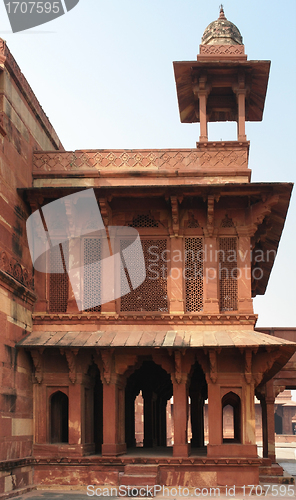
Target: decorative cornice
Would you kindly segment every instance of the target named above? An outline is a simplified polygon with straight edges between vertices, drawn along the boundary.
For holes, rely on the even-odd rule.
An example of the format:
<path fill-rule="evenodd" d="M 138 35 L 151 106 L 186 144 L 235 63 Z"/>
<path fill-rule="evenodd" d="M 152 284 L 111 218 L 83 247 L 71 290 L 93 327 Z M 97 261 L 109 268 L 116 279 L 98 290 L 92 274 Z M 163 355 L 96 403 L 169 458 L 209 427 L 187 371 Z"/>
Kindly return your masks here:
<path fill-rule="evenodd" d="M 254 325 L 257 320 L 257 315 L 253 314 L 188 314 L 180 315 L 151 313 L 129 314 L 120 314 L 110 315 L 98 313 L 67 314 L 63 313 L 59 314 L 35 313 L 32 316 L 34 325 L 50 323 L 61 324 L 77 323 L 96 324 L 99 322 L 101 324 L 129 324 L 142 323 L 149 324 L 150 322 L 154 325 L 159 323 L 178 324 L 193 324 L 216 325 Z"/>

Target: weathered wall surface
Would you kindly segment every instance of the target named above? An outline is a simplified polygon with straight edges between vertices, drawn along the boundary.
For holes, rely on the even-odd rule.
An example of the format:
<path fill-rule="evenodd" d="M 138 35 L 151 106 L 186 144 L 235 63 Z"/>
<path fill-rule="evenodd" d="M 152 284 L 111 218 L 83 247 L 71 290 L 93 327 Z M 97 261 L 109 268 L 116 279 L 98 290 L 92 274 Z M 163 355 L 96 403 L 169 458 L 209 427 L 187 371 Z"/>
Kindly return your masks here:
<path fill-rule="evenodd" d="M 13 490 L 25 488 L 32 483 L 32 472 L 29 458 L 32 454 L 33 428 L 32 377 L 32 362 L 28 353 L 16 351 L 15 345 L 32 327 L 31 313 L 35 300 L 31 261 L 27 244 L 25 223 L 29 214 L 28 207 L 18 193 L 18 189 L 32 186 L 32 156 L 34 150 L 50 150 L 63 149 L 58 138 L 27 82 L 6 46 L 4 41 L 0 39 L 0 494 L 7 494 Z"/>

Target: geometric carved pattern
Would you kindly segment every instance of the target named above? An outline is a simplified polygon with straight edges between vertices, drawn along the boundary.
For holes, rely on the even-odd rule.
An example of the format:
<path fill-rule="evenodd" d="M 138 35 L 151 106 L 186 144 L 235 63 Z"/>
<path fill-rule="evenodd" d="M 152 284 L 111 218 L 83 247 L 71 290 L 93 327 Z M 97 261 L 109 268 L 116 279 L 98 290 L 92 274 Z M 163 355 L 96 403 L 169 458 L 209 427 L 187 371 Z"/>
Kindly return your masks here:
<path fill-rule="evenodd" d="M 67 312 L 68 299 L 69 283 L 68 275 L 66 272 L 62 273 L 55 272 L 60 269 L 60 257 L 61 259 L 60 245 L 56 245 L 50 249 L 49 266 L 49 312 Z M 65 262 L 68 262 L 68 244 L 63 242 L 63 252 L 62 259 L 64 268 L 65 266 Z"/>
<path fill-rule="evenodd" d="M 220 312 L 229 311 L 236 311 L 238 306 L 238 295 L 237 272 L 237 238 L 219 238 L 219 277 L 220 299 Z"/>
<path fill-rule="evenodd" d="M 5 272 L 24 285 L 28 288 L 34 289 L 32 276 L 29 274 L 28 270 L 15 259 L 8 254 L 7 251 L 2 251 L 0 257 L 0 269 Z"/>
<path fill-rule="evenodd" d="M 144 281 L 139 287 L 127 294 L 121 297 L 121 311 L 155 311 L 168 312 L 167 289 L 167 266 L 165 260 L 166 253 L 162 254 L 166 250 L 167 244 L 166 238 L 157 240 L 150 239 L 141 241 L 145 261 L 146 277 Z M 121 240 L 121 251 L 129 245 L 131 241 L 125 240 Z M 125 272 L 126 277 L 129 283 L 130 289 L 132 288 L 127 270 Z M 137 262 L 135 260 L 132 272 L 135 273 Z M 122 281 L 123 286 L 124 288 L 124 281 Z"/>
<path fill-rule="evenodd" d="M 83 281 L 84 289 L 83 293 L 84 309 L 88 311 L 100 311 L 102 306 L 98 305 L 93 307 L 87 307 L 94 302 L 94 298 L 99 304 L 101 297 L 101 266 L 93 266 L 89 268 L 85 266 L 101 261 L 101 242 L 100 238 L 96 238 L 86 237 L 84 240 L 84 279 Z"/>
<path fill-rule="evenodd" d="M 221 168 L 225 167 L 238 168 L 248 168 L 248 151 L 247 146 L 236 146 L 231 142 L 231 147 L 223 149 L 223 154 L 218 147 L 209 147 L 206 152 L 202 146 L 195 149 L 177 150 L 129 150 L 124 152 L 121 150 L 105 151 L 97 150 L 66 152 L 46 152 L 34 153 L 33 158 L 33 168 L 35 172 L 39 171 L 51 172 L 91 170 L 95 171 L 121 169 L 129 170 L 132 169 L 140 170 L 148 168 L 159 169 L 198 169 L 204 166 L 208 168 Z"/>
<path fill-rule="evenodd" d="M 206 45 L 201 44 L 200 47 L 200 54 L 203 55 L 243 55 L 244 53 L 244 45 L 222 45 L 218 44 Z"/>
<path fill-rule="evenodd" d="M 159 222 L 155 221 L 154 217 L 148 214 L 139 214 L 139 215 L 133 218 L 133 221 L 131 225 L 130 223 L 130 227 L 138 228 L 143 227 L 158 227 L 158 223 Z"/>
<path fill-rule="evenodd" d="M 186 312 L 199 312 L 203 310 L 203 238 L 185 238 L 185 283 L 186 305 Z"/>

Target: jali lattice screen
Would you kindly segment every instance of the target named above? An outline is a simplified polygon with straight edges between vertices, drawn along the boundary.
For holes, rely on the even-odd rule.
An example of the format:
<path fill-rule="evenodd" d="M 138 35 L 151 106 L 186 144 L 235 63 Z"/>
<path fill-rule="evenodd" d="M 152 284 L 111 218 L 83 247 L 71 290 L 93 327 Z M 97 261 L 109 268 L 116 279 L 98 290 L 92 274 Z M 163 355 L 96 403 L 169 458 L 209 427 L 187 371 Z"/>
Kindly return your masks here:
<path fill-rule="evenodd" d="M 199 312 L 203 310 L 203 270 L 204 266 L 203 259 L 203 238 L 193 238 L 185 238 L 185 270 L 184 274 L 185 282 L 185 300 L 186 312 Z"/>
<path fill-rule="evenodd" d="M 66 272 L 62 273 L 57 273 L 58 269 L 60 272 L 61 255 L 62 255 L 63 266 L 65 270 L 66 263 L 68 260 L 68 246 L 66 242 L 63 245 L 63 253 L 61 254 L 61 249 L 60 245 L 53 246 L 50 251 L 49 264 L 49 312 L 65 312 L 67 311 L 69 284 L 68 274 Z"/>
<path fill-rule="evenodd" d="M 121 311 L 157 311 L 168 312 L 167 283 L 167 262 L 165 261 L 166 255 L 164 252 L 167 247 L 167 243 L 166 239 L 150 239 L 141 241 L 145 260 L 146 274 L 146 279 L 139 287 L 127 294 L 121 297 Z M 121 251 L 129 245 L 131 241 L 125 240 L 121 240 Z M 125 274 L 131 289 L 131 284 L 127 269 L 125 269 Z M 136 271 L 137 262 L 135 258 L 133 273 Z M 122 279 L 122 289 L 124 294 L 124 282 Z"/>
<path fill-rule="evenodd" d="M 219 271 L 220 305 L 220 311 L 233 311 L 237 310 L 238 297 L 237 268 L 237 238 L 233 237 L 225 237 L 223 238 L 219 238 Z"/>

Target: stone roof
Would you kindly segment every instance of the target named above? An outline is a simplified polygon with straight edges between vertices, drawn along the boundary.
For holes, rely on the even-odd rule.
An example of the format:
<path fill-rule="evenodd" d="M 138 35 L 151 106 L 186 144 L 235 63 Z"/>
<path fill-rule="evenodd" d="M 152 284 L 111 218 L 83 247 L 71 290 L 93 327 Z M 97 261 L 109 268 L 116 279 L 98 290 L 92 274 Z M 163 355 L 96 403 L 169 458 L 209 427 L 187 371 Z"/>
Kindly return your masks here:
<path fill-rule="evenodd" d="M 227 20 L 224 13 L 223 7 L 221 4 L 220 10 L 220 14 L 218 19 L 210 23 L 205 30 L 202 39 L 202 45 L 243 45 L 243 40 L 239 30 L 233 23 Z"/>

